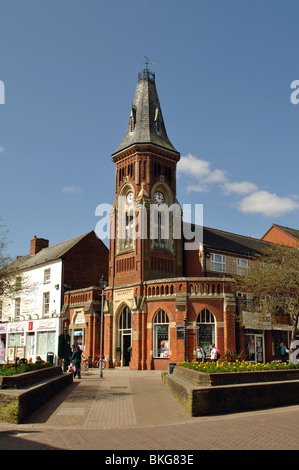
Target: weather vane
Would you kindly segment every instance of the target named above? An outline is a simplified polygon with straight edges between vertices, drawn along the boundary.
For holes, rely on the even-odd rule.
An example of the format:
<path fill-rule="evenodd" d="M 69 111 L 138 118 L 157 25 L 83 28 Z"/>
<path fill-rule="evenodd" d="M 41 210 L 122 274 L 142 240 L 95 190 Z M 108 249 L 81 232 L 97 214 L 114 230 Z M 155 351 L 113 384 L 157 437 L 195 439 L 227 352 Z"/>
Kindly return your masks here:
<path fill-rule="evenodd" d="M 148 57 L 146 56 L 144 56 L 146 61 L 144 62 L 146 63 L 141 62 L 139 63 L 146 66 L 146 70 L 149 70 L 148 66 L 150 65 L 154 65 L 156 63 L 152 62 L 150 64 L 150 61 Z"/>

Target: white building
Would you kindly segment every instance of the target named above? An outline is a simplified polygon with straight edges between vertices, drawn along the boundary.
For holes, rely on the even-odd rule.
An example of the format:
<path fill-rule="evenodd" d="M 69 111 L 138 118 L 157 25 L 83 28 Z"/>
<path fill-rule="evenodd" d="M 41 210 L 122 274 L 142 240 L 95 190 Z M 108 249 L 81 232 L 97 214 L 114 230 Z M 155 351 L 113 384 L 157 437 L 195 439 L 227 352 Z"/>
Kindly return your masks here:
<path fill-rule="evenodd" d="M 98 283 L 98 280 L 105 271 L 102 266 L 107 269 L 108 251 L 107 247 L 96 236 L 92 231 L 49 248 L 48 240 L 34 237 L 31 243 L 30 254 L 19 258 L 14 262 L 18 265 L 19 273 L 15 283 L 20 283 L 20 288 L 16 294 L 11 296 L 0 296 L 0 362 L 14 361 L 16 357 L 26 357 L 34 362 L 39 355 L 44 361 L 51 357 L 57 364 L 58 338 L 63 331 L 63 323 L 65 319 L 61 314 L 64 292 L 71 288 L 79 288 Z"/>

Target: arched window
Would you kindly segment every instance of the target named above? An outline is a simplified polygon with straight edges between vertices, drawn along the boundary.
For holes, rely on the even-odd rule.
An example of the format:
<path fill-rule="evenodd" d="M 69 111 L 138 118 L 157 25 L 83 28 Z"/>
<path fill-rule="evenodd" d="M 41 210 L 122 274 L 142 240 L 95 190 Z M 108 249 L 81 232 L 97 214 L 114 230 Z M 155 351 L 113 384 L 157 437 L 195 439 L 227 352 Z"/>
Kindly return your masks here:
<path fill-rule="evenodd" d="M 169 320 L 167 315 L 163 309 L 159 309 L 155 315 L 153 322 L 153 356 L 157 358 L 169 358 Z"/>
<path fill-rule="evenodd" d="M 210 344 L 215 343 L 215 318 L 213 314 L 209 309 L 205 308 L 198 314 L 196 322 L 197 324 L 197 343 L 202 345 L 205 350 L 207 355 L 211 354 L 209 348 Z"/>
<path fill-rule="evenodd" d="M 119 323 L 119 329 L 122 330 L 126 330 L 131 329 L 131 310 L 126 305 L 123 310 L 120 316 Z"/>

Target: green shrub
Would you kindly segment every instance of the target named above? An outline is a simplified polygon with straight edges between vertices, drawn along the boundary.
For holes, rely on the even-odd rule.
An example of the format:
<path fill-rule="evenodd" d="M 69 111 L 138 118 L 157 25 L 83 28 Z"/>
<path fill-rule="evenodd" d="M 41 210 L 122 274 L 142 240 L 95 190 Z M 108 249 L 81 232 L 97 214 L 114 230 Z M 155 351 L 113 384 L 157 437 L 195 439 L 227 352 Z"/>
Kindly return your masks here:
<path fill-rule="evenodd" d="M 52 364 L 48 362 L 45 362 L 41 363 L 30 363 L 17 365 L 17 369 L 14 364 L 1 364 L 0 367 L 0 375 L 5 376 L 9 376 L 23 373 L 41 369 L 52 366 Z"/>

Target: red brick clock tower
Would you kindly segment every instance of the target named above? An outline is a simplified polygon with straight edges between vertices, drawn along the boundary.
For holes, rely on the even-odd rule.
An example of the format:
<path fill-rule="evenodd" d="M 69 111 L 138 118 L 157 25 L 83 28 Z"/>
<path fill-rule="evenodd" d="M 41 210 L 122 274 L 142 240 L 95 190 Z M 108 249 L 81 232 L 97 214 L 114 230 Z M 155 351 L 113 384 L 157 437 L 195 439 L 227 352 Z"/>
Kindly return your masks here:
<path fill-rule="evenodd" d="M 140 282 L 162 276 L 176 276 L 182 273 L 182 258 L 179 253 L 180 243 L 173 239 L 170 232 L 170 237 L 161 239 L 161 224 L 169 222 L 160 215 L 150 219 L 150 204 L 165 204 L 169 206 L 176 203 L 176 165 L 180 156 L 169 140 L 166 131 L 155 83 L 155 76 L 147 67 L 138 76 L 137 86 L 124 139 L 112 157 L 116 165 L 115 182 L 116 188 L 116 198 L 112 220 L 115 237 L 110 246 L 113 256 L 110 261 L 109 270 L 109 285 L 115 286 L 135 282 Z M 174 221 L 170 216 L 170 229 Z M 152 228 L 151 223 L 157 226 Z"/>
<path fill-rule="evenodd" d="M 123 364 L 136 368 L 146 368 L 145 349 L 147 313 L 146 302 L 146 282 L 155 279 L 180 277 L 183 273 L 182 240 L 174 234 L 174 227 L 181 229 L 181 211 L 169 211 L 169 213 L 151 212 L 152 204 L 166 208 L 174 205 L 179 208 L 176 198 L 176 166 L 180 156 L 169 140 L 166 131 L 155 82 L 155 75 L 146 67 L 138 76 L 137 86 L 124 139 L 112 157 L 116 166 L 115 175 L 115 186 L 116 198 L 110 218 L 110 236 L 109 277 L 105 317 L 105 337 L 106 351 L 112 358 L 116 357 L 115 348 L 121 348 L 120 358 Z"/>

